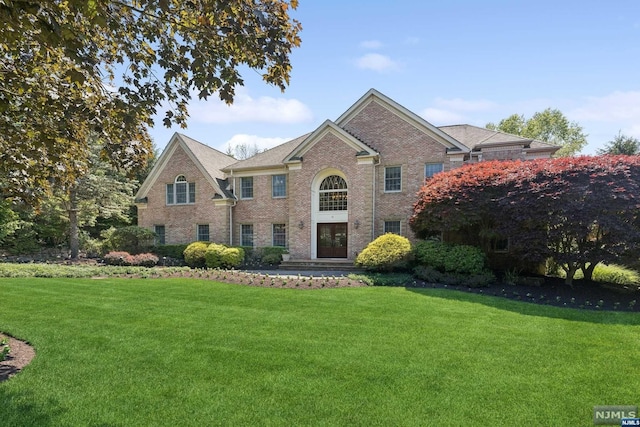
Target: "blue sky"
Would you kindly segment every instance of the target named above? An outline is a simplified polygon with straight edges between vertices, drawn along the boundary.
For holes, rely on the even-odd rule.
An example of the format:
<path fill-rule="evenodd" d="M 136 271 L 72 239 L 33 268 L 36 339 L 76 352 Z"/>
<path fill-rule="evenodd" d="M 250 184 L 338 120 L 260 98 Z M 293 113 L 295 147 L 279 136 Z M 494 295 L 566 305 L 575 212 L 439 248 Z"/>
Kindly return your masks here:
<path fill-rule="evenodd" d="M 465 123 L 480 126 L 519 113 L 527 117 L 548 107 L 559 109 L 571 120 L 582 126 L 590 141 L 582 154 L 593 154 L 620 132 L 640 139 L 640 0 L 583 1 L 563 0 L 550 1 L 464 0 L 433 1 L 425 0 L 366 1 L 300 0 L 299 8 L 291 13 L 303 26 L 301 46 L 293 52 L 291 59 L 293 68 L 290 85 L 285 92 L 264 83 L 258 73 L 252 70 L 244 71 L 245 87 L 239 88 L 234 106 L 227 106 L 216 98 L 191 102 L 188 129 L 165 129 L 160 118 L 150 134 L 161 151 L 177 131 L 224 152 L 228 144 L 247 143 L 267 148 L 313 130 L 327 119 L 335 120 L 368 90 L 374 88 L 437 126 Z"/>

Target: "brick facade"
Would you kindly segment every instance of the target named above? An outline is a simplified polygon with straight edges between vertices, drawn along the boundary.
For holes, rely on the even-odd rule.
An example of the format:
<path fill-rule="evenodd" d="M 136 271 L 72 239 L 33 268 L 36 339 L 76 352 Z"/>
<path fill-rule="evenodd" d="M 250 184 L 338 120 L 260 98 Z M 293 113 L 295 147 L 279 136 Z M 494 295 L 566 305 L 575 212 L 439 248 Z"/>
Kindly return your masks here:
<path fill-rule="evenodd" d="M 385 221 L 400 222 L 400 234 L 415 240 L 408 223 L 417 194 L 424 181 L 426 164 L 448 171 L 467 162 L 497 158 L 504 159 L 550 156 L 556 149 L 537 141 L 532 146 L 530 140 L 514 141 L 516 137 L 466 125 L 446 126 L 447 133 L 435 127 L 376 91 L 372 89 L 335 122 L 327 121 L 314 132 L 249 159 L 220 167 L 219 171 L 206 168 L 199 160 L 204 152 L 191 156 L 185 150 L 194 149 L 203 150 L 202 145 L 181 145 L 168 147 L 158 170 L 154 169 L 138 194 L 139 225 L 152 228 L 156 225 L 166 225 L 166 243 L 187 243 L 195 240 L 197 224 L 209 224 L 211 241 L 240 245 L 242 224 L 253 226 L 253 242 L 255 247 L 273 246 L 273 224 L 285 224 L 287 245 L 294 259 L 318 258 L 318 224 L 333 223 L 346 224 L 347 236 L 346 258 L 352 259 L 372 240 L 384 232 Z M 347 182 L 347 211 L 320 211 L 318 190 L 322 179 L 331 175 L 338 175 Z M 194 204 L 166 205 L 166 184 L 173 183 L 179 174 L 196 185 L 196 200 Z M 385 190 L 385 168 L 401 168 L 400 189 Z M 272 179 L 274 175 L 286 175 L 286 197 L 272 197 Z M 253 177 L 253 198 L 243 198 L 240 189 L 242 177 Z M 213 158 L 221 159 L 218 151 Z"/>

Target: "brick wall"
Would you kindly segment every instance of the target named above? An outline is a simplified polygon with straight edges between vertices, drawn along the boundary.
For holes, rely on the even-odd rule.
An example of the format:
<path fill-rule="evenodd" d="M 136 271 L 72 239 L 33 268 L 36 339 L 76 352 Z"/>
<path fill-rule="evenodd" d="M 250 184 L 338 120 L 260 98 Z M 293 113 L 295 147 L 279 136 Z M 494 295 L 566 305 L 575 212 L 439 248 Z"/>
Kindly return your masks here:
<path fill-rule="evenodd" d="M 212 199 L 216 192 L 181 146 L 177 146 L 167 166 L 163 169 L 147 195 L 148 201 L 145 207 L 138 207 L 138 225 L 153 230 L 155 225 L 164 225 L 166 232 L 166 244 L 188 243 L 197 239 L 197 224 L 209 224 L 211 241 L 228 243 L 228 207 L 215 206 Z M 196 199 L 194 204 L 182 205 L 166 205 L 166 184 L 173 183 L 177 175 L 184 175 L 188 182 L 196 182 Z"/>

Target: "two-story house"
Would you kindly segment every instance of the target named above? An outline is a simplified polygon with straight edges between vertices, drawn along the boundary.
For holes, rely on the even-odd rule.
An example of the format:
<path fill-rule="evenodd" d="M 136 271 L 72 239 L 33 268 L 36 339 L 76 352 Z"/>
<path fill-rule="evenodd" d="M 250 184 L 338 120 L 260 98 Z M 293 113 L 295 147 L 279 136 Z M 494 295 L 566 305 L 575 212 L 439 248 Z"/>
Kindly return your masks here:
<path fill-rule="evenodd" d="M 154 230 L 163 243 L 186 243 L 198 240 L 245 246 L 287 246 L 293 259 L 339 258 L 352 259 L 371 241 L 381 234 L 392 232 L 414 239 L 408 225 L 416 194 L 426 179 L 436 173 L 458 167 L 465 163 L 493 159 L 530 159 L 551 156 L 559 147 L 550 144 L 469 125 L 437 127 L 372 88 L 335 121 L 327 120 L 314 131 L 247 159 L 238 161 L 212 148 L 180 134 L 174 135 L 136 196 L 139 225 Z"/>

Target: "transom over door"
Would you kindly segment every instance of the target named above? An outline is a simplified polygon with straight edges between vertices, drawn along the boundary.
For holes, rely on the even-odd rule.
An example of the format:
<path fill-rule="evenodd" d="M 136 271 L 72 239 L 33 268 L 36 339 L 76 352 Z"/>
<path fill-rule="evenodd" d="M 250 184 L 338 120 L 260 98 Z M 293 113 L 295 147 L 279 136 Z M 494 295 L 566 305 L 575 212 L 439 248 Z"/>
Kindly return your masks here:
<path fill-rule="evenodd" d="M 347 258 L 347 223 L 319 223 L 317 226 L 317 254 L 318 258 Z"/>

